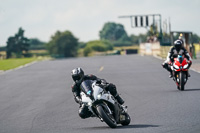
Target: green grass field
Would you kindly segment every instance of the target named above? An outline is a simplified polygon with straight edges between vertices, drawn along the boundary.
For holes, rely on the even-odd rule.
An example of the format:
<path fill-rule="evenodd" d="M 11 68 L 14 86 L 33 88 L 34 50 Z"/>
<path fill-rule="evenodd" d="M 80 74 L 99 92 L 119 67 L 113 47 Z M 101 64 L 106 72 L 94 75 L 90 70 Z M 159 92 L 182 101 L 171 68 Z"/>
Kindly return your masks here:
<path fill-rule="evenodd" d="M 19 58 L 15 59 L 10 59 L 0 60 L 0 70 L 5 70 L 3 71 L 11 69 L 18 67 L 22 65 L 24 65 L 31 62 L 38 60 L 38 58 Z"/>

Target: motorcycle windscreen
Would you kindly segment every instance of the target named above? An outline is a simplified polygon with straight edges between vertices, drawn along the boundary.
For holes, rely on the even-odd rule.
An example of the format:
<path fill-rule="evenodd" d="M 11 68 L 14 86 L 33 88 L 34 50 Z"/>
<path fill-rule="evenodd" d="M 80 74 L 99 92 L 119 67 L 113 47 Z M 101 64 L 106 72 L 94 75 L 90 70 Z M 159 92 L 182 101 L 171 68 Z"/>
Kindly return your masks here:
<path fill-rule="evenodd" d="M 183 59 L 184 58 L 180 55 L 178 55 L 178 60 L 182 65 Z"/>
<path fill-rule="evenodd" d="M 80 86 L 82 90 L 86 95 L 91 96 L 92 96 L 93 92 L 92 85 L 93 82 L 90 80 L 86 80 L 82 82 Z"/>

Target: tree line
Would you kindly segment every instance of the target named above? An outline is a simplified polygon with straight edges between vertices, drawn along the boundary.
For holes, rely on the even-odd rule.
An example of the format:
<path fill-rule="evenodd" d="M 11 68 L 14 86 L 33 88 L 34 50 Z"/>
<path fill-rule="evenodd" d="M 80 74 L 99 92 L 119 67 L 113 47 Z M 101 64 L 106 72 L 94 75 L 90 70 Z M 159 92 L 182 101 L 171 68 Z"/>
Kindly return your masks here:
<path fill-rule="evenodd" d="M 24 31 L 21 27 L 15 35 L 8 38 L 7 44 L 6 48 L 7 58 L 11 58 L 15 57 L 18 58 L 25 57 L 29 57 L 32 55 L 27 51 L 32 50 L 47 49 L 50 55 L 54 57 L 75 57 L 78 55 L 78 51 L 79 49 L 83 49 L 83 56 L 87 56 L 93 51 L 103 52 L 104 51 L 113 50 L 113 47 L 118 46 L 126 46 L 137 45 L 142 42 L 146 42 L 149 35 L 158 35 L 158 31 L 157 33 L 153 33 L 151 29 L 144 34 L 135 35 L 133 34 L 129 36 L 125 30 L 123 25 L 112 22 L 108 22 L 103 25 L 103 27 L 99 32 L 99 40 L 95 40 L 87 42 L 79 42 L 78 38 L 74 36 L 72 32 L 68 30 L 64 31 L 65 32 L 58 31 L 53 35 L 51 37 L 49 42 L 43 42 L 36 38 L 32 38 L 28 39 L 28 38 L 24 36 L 25 29 Z M 195 43 L 199 43 L 200 38 L 197 34 L 193 34 L 193 42 Z"/>

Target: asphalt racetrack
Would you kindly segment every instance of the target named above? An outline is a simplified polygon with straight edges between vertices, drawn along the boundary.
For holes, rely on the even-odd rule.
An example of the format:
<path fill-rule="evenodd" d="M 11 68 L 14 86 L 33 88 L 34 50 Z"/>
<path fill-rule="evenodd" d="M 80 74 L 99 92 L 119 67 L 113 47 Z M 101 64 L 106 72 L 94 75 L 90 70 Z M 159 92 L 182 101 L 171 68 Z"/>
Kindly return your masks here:
<path fill-rule="evenodd" d="M 169 73 L 161 67 L 162 60 L 160 60 L 151 56 L 129 55 L 117 56 L 103 56 L 84 58 L 75 58 L 45 61 L 39 62 L 27 67 L 21 69 L 0 74 L 0 133 L 95 133 L 168 133 L 200 133 L 200 74 L 190 70 L 191 77 L 185 87 L 186 90 L 182 92 L 176 89 L 176 86 L 172 79 L 168 78 Z M 125 100 L 125 105 L 128 105 L 128 111 L 132 120 L 129 126 L 123 126 L 119 125 L 116 129 L 109 128 L 106 124 L 95 118 L 81 119 L 78 115 L 78 111 L 79 105 L 74 100 L 71 90 L 71 86 L 73 82 L 71 78 L 71 70 L 77 67 L 82 67 L 86 74 L 93 74 L 110 82 L 114 83 L 117 87 L 118 91 Z"/>

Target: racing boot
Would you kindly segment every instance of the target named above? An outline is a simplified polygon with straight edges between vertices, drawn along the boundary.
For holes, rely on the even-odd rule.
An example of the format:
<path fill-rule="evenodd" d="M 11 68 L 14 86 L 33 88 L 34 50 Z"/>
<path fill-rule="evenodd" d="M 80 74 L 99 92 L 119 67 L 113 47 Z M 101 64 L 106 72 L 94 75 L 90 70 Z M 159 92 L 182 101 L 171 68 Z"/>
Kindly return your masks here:
<path fill-rule="evenodd" d="M 124 102 L 124 100 L 118 95 L 116 96 L 115 97 L 118 102 L 118 103 L 122 105 Z"/>
<path fill-rule="evenodd" d="M 188 72 L 190 71 L 187 71 L 188 77 L 191 77 L 190 73 Z"/>
<path fill-rule="evenodd" d="M 169 78 L 170 78 L 174 77 L 172 76 L 172 72 L 170 72 Z"/>

